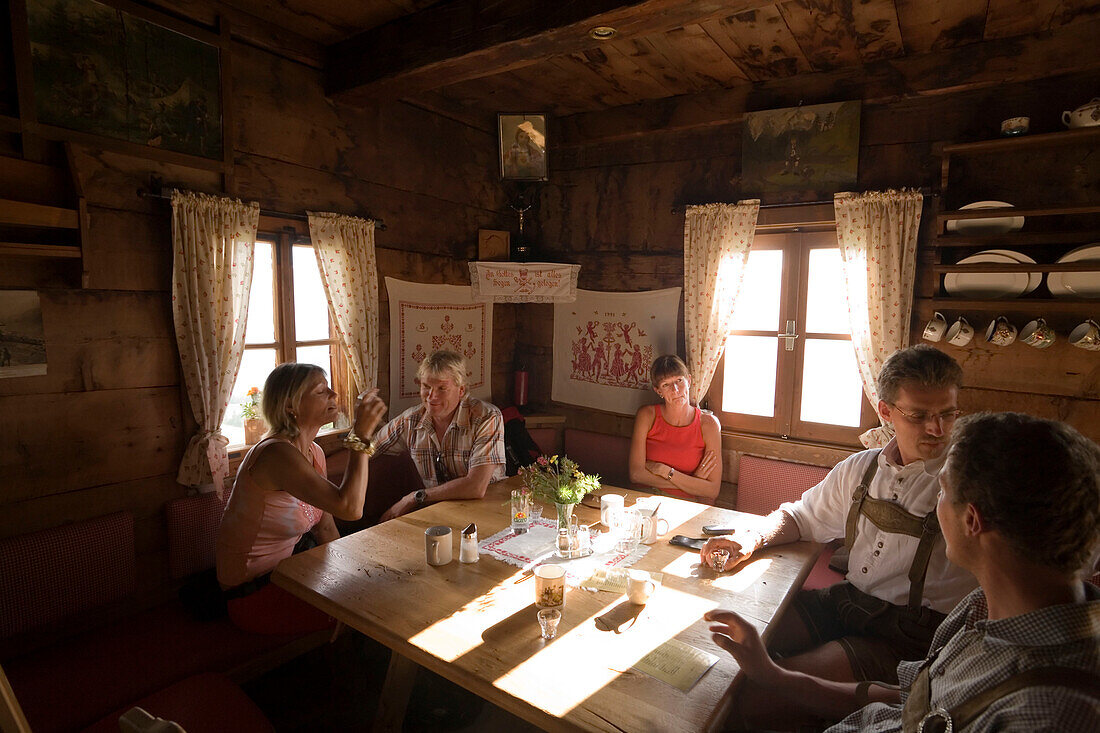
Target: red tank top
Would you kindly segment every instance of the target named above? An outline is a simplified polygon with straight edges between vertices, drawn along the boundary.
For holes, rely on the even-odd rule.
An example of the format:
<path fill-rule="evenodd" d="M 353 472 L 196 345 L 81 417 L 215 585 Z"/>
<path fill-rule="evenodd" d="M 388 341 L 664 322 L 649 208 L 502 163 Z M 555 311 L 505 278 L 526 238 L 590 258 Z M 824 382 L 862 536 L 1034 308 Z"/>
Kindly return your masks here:
<path fill-rule="evenodd" d="M 701 426 L 701 410 L 696 406 L 693 421 L 683 427 L 670 425 L 663 418 L 661 405 L 655 405 L 655 420 L 646 437 L 646 459 L 664 463 L 681 473 L 690 474 L 695 471 L 702 459 L 705 449 Z M 698 501 L 699 498 L 674 488 L 660 489 L 670 495 Z"/>

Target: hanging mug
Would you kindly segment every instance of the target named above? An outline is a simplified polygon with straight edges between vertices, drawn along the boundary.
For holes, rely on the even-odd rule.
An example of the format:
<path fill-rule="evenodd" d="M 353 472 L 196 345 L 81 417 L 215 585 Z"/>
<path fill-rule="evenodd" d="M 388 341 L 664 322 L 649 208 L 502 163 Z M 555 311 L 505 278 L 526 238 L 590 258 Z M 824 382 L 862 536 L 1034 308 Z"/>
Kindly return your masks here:
<path fill-rule="evenodd" d="M 1047 325 L 1043 318 L 1039 318 L 1026 324 L 1020 332 L 1020 340 L 1030 346 L 1041 349 L 1047 348 L 1055 342 L 1055 333 L 1053 329 Z"/>
<path fill-rule="evenodd" d="M 1007 346 L 1011 344 L 1016 340 L 1017 334 L 1017 329 L 1005 317 L 1001 316 L 991 321 L 985 332 L 987 342 L 991 343 L 998 346 Z"/>
<path fill-rule="evenodd" d="M 1076 347 L 1091 351 L 1100 351 L 1100 324 L 1090 318 L 1076 327 L 1069 335 L 1068 339 L 1070 344 Z"/>
<path fill-rule="evenodd" d="M 939 312 L 934 312 L 932 319 L 928 321 L 923 332 L 923 338 L 928 341 L 933 342 L 939 342 L 943 337 L 948 327 L 944 316 Z"/>
<path fill-rule="evenodd" d="M 974 329 L 964 317 L 960 316 L 955 323 L 953 323 L 946 333 L 947 340 L 951 344 L 958 347 L 962 347 L 969 344 L 974 334 Z"/>

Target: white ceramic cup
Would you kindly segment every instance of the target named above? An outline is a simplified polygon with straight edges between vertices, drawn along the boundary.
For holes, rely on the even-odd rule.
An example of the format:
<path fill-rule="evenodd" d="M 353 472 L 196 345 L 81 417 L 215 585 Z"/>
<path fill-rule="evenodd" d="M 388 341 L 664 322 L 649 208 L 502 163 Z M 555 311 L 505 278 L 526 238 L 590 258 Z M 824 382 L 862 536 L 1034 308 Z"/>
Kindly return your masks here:
<path fill-rule="evenodd" d="M 565 571 L 562 566 L 554 564 L 541 564 L 534 569 L 535 584 L 536 606 L 540 608 L 560 608 L 564 607 L 565 591 Z"/>
<path fill-rule="evenodd" d="M 627 596 L 631 603 L 640 605 L 646 603 L 652 595 L 656 588 L 656 584 L 649 572 L 641 570 L 629 570 L 627 574 Z"/>
<path fill-rule="evenodd" d="M 1022 117 L 1016 117 L 1005 119 L 1001 124 L 1001 134 L 1007 136 L 1020 135 L 1028 133 L 1030 121 L 1029 117 L 1024 116 Z"/>
<path fill-rule="evenodd" d="M 435 526 L 425 529 L 425 544 L 427 564 L 435 566 L 441 566 L 450 563 L 453 557 L 452 534 L 451 528 L 446 526 Z"/>
<path fill-rule="evenodd" d="M 668 533 L 669 529 L 669 524 L 667 520 L 663 518 L 654 516 L 655 507 L 638 506 L 636 502 L 635 507 L 642 521 L 642 537 L 641 541 L 645 544 L 650 545 L 654 544 L 658 541 L 659 537 Z"/>
<path fill-rule="evenodd" d="M 950 327 L 946 333 L 946 337 L 949 343 L 958 347 L 962 347 L 969 344 L 974 334 L 974 329 L 964 317 L 960 316 Z"/>
<path fill-rule="evenodd" d="M 1076 347 L 1091 351 L 1100 351 L 1100 324 L 1093 320 L 1089 319 L 1075 327 L 1068 337 L 1069 343 Z"/>
<path fill-rule="evenodd" d="M 601 523 L 606 527 L 610 527 L 610 513 L 615 509 L 619 509 L 623 508 L 625 499 L 624 495 L 612 494 L 603 494 L 600 500 L 600 513 Z"/>
<path fill-rule="evenodd" d="M 924 339 L 931 342 L 939 342 L 943 337 L 948 327 L 947 323 L 943 315 L 939 312 L 934 312 L 932 319 L 929 320 L 924 329 L 923 334 Z"/>
<path fill-rule="evenodd" d="M 1020 330 L 1019 337 L 1022 342 L 1035 348 L 1043 349 L 1047 348 L 1055 342 L 1055 331 L 1047 325 L 1044 319 L 1038 318 L 1028 323 Z"/>
<path fill-rule="evenodd" d="M 1000 316 L 990 322 L 986 329 L 985 334 L 986 341 L 998 346 L 1007 346 L 1011 344 L 1016 340 L 1017 334 L 1017 330 L 1015 326 L 1008 322 L 1007 318 Z"/>

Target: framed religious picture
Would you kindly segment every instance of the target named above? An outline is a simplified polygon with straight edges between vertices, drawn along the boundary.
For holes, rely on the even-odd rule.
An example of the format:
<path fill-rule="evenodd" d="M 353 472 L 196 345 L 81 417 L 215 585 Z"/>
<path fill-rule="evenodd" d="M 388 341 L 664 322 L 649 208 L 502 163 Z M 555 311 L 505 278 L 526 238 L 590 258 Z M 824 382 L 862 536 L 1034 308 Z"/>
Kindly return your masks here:
<path fill-rule="evenodd" d="M 777 202 L 831 198 L 834 193 L 853 188 L 857 181 L 860 119 L 861 106 L 859 100 L 835 103 L 753 112 L 746 115 L 743 134 L 743 164 L 741 190 L 744 196 L 762 197 Z"/>
<path fill-rule="evenodd" d="M 548 180 L 548 171 L 546 137 L 546 116 L 542 114 L 510 114 L 500 113 L 498 117 L 498 129 L 501 178 L 505 180 Z"/>

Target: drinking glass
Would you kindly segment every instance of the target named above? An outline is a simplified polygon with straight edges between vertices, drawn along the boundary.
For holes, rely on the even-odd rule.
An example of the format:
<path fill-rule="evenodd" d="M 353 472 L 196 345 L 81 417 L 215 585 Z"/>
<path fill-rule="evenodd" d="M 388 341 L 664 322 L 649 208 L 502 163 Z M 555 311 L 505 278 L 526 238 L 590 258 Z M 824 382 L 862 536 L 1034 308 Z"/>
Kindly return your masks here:
<path fill-rule="evenodd" d="M 516 489 L 511 492 L 510 508 L 512 532 L 517 535 L 525 533 L 529 530 L 531 519 L 531 494 L 525 489 Z"/>
<path fill-rule="evenodd" d="M 541 631 L 541 637 L 546 640 L 550 640 L 556 637 L 557 627 L 561 617 L 561 611 L 555 608 L 545 608 L 538 611 L 537 616 Z"/>

